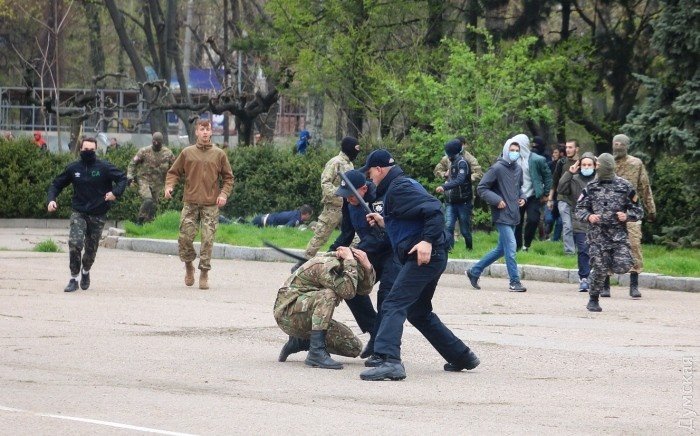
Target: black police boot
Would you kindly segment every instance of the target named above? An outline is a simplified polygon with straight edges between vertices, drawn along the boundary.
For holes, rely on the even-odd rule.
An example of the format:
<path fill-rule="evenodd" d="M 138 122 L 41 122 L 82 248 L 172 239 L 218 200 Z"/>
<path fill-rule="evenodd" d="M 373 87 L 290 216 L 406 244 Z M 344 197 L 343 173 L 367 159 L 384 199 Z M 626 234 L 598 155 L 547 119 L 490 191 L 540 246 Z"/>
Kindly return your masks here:
<path fill-rule="evenodd" d="M 278 360 L 280 362 L 285 362 L 287 358 L 290 354 L 296 353 L 302 351 L 309 351 L 310 342 L 308 339 L 304 339 L 297 337 L 289 336 L 289 340 L 285 344 L 282 349 L 279 355 Z"/>
<path fill-rule="evenodd" d="M 360 355 L 359 357 L 363 359 L 370 357 L 374 352 L 374 336 L 370 334 L 370 338 L 367 343 Z"/>
<path fill-rule="evenodd" d="M 81 274 L 80 284 L 80 288 L 83 290 L 87 290 L 89 288 L 90 284 L 90 276 L 89 272 L 87 272 Z"/>
<path fill-rule="evenodd" d="M 305 364 L 309 366 L 327 369 L 342 369 L 343 365 L 340 363 L 333 360 L 327 351 L 325 338 L 327 331 L 325 330 L 311 330 L 309 351 L 305 361 Z"/>
<path fill-rule="evenodd" d="M 384 361 L 384 359 L 381 355 L 373 354 L 364 362 L 364 366 L 372 368 L 380 366 Z"/>
<path fill-rule="evenodd" d="M 598 296 L 590 296 L 589 303 L 588 301 L 587 308 L 588 310 L 594 312 L 600 312 L 603 310 L 602 309 L 599 304 L 599 300 Z"/>
<path fill-rule="evenodd" d="M 68 283 L 66 287 L 64 288 L 64 292 L 73 292 L 77 290 L 78 288 L 78 281 L 75 279 L 71 278 Z"/>
<path fill-rule="evenodd" d="M 380 366 L 371 368 L 362 372 L 360 376 L 362 380 L 371 381 L 379 381 L 388 379 L 394 381 L 402 380 L 406 378 L 406 374 L 405 369 L 401 361 L 396 359 L 386 359 Z"/>
<path fill-rule="evenodd" d="M 633 273 L 630 273 L 630 297 L 635 298 L 641 298 L 642 296 L 638 288 L 638 283 L 639 273 L 635 272 L 631 272 Z"/>
<path fill-rule="evenodd" d="M 468 350 L 465 354 L 461 356 L 458 362 L 453 363 L 449 362 L 444 365 L 444 370 L 450 372 L 458 372 L 464 370 L 464 369 L 469 370 L 476 368 L 480 363 L 479 359 L 472 350 Z"/>
<path fill-rule="evenodd" d="M 603 287 L 602 291 L 600 293 L 600 297 L 602 297 L 607 298 L 611 296 L 610 280 L 610 276 L 606 276 Z"/>

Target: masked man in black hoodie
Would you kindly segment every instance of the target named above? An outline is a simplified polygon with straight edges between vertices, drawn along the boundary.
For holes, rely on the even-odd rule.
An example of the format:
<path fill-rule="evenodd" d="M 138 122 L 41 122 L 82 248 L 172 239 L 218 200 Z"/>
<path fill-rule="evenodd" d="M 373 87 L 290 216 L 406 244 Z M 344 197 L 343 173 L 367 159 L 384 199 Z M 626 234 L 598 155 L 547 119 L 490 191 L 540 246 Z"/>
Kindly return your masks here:
<path fill-rule="evenodd" d="M 69 262 L 71 277 L 64 291 L 72 292 L 78 289 L 78 274 L 82 271 L 80 282 L 81 289 L 86 290 L 90 285 L 90 269 L 95 260 L 99 242 L 106 219 L 106 214 L 112 202 L 122 195 L 127 185 L 127 178 L 125 174 L 108 161 L 96 159 L 96 139 L 83 137 L 80 152 L 80 160 L 69 164 L 64 171 L 55 178 L 48 190 L 48 212 L 55 212 L 58 207 L 56 200 L 61 191 L 69 184 L 73 184 L 72 211 L 70 219 L 69 250 Z M 84 253 L 80 258 L 84 247 Z"/>

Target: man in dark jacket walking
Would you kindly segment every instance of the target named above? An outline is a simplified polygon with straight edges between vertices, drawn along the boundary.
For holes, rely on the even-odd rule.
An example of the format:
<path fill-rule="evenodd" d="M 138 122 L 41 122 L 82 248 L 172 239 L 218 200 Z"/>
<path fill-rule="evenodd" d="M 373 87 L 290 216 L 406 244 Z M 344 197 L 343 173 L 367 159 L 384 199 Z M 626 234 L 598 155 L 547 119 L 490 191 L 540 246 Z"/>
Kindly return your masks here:
<path fill-rule="evenodd" d="M 361 171 L 367 173 L 377 187 L 377 196 L 382 200 L 381 213 L 374 212 L 367 215 L 370 224 L 385 228 L 396 258 L 401 265 L 393 285 L 382 305 L 380 326 L 375 339 L 374 352 L 382 358 L 377 365 L 361 374 L 362 380 L 400 380 L 406 377 L 405 369 L 401 361 L 400 350 L 404 323 L 407 319 L 422 334 L 447 362 L 444 366 L 445 371 L 457 371 L 473 369 L 479 365 L 479 359 L 451 330 L 447 328 L 433 311 L 431 302 L 439 279 L 447 264 L 447 256 L 445 248 L 444 223 L 440 202 L 432 196 L 416 181 L 405 176 L 400 167 L 396 166 L 393 158 L 387 150 L 380 149 L 371 153 Z"/>
<path fill-rule="evenodd" d="M 516 245 L 514 229 L 520 223 L 520 212 L 519 208 L 525 205 L 525 195 L 522 191 L 523 177 L 522 170 L 516 161 L 521 158 L 521 143 L 517 141 L 523 139 L 517 136 L 508 140 L 505 145 L 503 154 L 484 176 L 477 188 L 478 195 L 491 206 L 492 220 L 498 231 L 498 245 L 483 257 L 470 269 L 466 273 L 473 287 L 479 290 L 478 280 L 484 269 L 501 257 L 505 257 L 506 265 L 510 281 L 509 290 L 513 292 L 525 292 L 526 288 L 521 284 L 516 261 Z"/>
<path fill-rule="evenodd" d="M 64 291 L 69 293 L 78 289 L 78 274 L 82 271 L 80 282 L 81 289 L 86 290 L 90 285 L 90 269 L 94 262 L 99 242 L 106 219 L 106 214 L 112 202 L 122 195 L 127 185 L 126 175 L 109 162 L 96 159 L 95 151 L 97 146 L 95 138 L 83 138 L 80 152 L 80 160 L 69 164 L 64 171 L 55 178 L 48 190 L 48 212 L 55 212 L 58 207 L 56 200 L 61 191 L 69 184 L 73 184 L 72 211 L 70 219 L 69 250 L 69 262 L 71 277 Z M 81 260 L 83 247 L 85 250 Z"/>
<path fill-rule="evenodd" d="M 454 247 L 454 232 L 457 219 L 459 219 L 460 231 L 465 240 L 466 250 L 472 250 L 473 246 L 471 230 L 472 200 L 471 169 L 469 165 L 462 155 L 462 144 L 457 140 L 451 140 L 445 144 L 445 153 L 450 163 L 447 181 L 436 188 L 436 193 L 445 193 L 445 210 L 446 228 L 448 240 L 447 244 L 448 252 Z"/>

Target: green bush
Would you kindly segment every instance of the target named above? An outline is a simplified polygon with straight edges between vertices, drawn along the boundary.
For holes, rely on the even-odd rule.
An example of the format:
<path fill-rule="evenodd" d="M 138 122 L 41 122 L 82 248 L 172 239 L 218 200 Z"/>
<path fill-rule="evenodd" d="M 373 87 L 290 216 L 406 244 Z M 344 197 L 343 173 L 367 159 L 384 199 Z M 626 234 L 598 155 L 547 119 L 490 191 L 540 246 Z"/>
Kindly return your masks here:
<path fill-rule="evenodd" d="M 653 235 L 653 241 L 671 248 L 684 247 L 700 248 L 700 194 L 696 177 L 700 172 L 700 161 L 695 161 L 679 156 L 666 155 L 657 161 L 652 174 L 652 187 L 657 213 L 657 220 L 653 223 L 644 222 L 644 235 Z"/>

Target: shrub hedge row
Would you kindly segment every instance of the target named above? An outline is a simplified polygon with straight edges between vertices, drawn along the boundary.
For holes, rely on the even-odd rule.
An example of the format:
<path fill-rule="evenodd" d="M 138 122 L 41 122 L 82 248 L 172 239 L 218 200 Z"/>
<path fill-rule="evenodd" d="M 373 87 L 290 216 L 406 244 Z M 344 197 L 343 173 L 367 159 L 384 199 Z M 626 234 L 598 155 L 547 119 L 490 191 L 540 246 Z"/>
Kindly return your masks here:
<path fill-rule="evenodd" d="M 229 217 L 248 216 L 258 213 L 294 209 L 305 203 L 311 205 L 317 214 L 320 210 L 320 174 L 326 161 L 339 151 L 335 148 L 313 148 L 304 156 L 294 154 L 290 148 L 269 146 L 234 148 L 227 151 L 235 176 L 234 193 L 221 213 Z M 59 209 L 54 215 L 46 211 L 46 193 L 50 183 L 75 156 L 68 154 L 54 154 L 41 151 L 29 140 L 21 139 L 13 142 L 0 141 L 0 218 L 41 218 L 48 217 L 67 218 L 70 213 L 71 188 L 66 188 L 58 199 Z M 676 226 L 698 218 L 699 193 L 684 187 L 688 176 L 699 173 L 700 164 L 668 156 L 657 162 L 652 183 L 658 208 L 657 221 L 653 224 L 645 223 L 645 233 L 649 239 L 652 234 L 661 235 L 664 228 L 668 231 Z M 111 210 L 108 217 L 117 220 L 134 220 L 140 205 L 137 190 L 132 186 Z M 404 153 L 406 162 L 403 166 L 407 173 L 427 184 L 432 180 L 432 164 L 418 165 L 411 161 L 411 150 L 391 147 L 400 164 Z M 100 158 L 105 158 L 125 171 L 130 160 L 138 149 L 127 145 Z M 490 215 L 481 202 L 476 202 L 474 222 L 476 228 L 489 229 Z M 181 208 L 182 186 L 180 182 L 172 200 L 159 202 L 159 211 Z M 358 163 L 363 162 L 367 154 L 365 150 L 358 158 Z M 697 230 L 688 236 L 696 242 Z M 435 182 L 426 187 L 432 192 Z"/>

